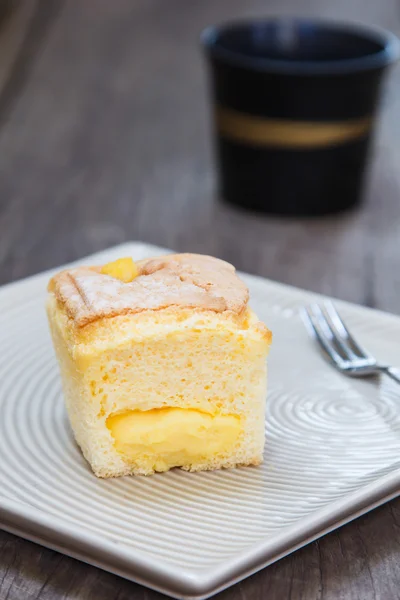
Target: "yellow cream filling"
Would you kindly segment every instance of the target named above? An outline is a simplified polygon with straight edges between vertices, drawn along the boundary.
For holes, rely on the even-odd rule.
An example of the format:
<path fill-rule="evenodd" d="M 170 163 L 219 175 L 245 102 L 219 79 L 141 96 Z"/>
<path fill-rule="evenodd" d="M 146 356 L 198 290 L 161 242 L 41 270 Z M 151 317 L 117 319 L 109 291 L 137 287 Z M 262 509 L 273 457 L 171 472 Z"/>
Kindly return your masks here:
<path fill-rule="evenodd" d="M 112 415 L 107 419 L 107 424 L 115 443 L 115 449 L 130 461 L 149 465 L 156 471 L 165 471 L 173 467 L 190 465 L 194 461 L 198 462 L 216 455 L 229 452 L 237 441 L 243 430 L 240 418 L 235 415 L 213 415 L 194 409 L 170 408 L 161 408 L 145 411 L 134 410 Z"/>

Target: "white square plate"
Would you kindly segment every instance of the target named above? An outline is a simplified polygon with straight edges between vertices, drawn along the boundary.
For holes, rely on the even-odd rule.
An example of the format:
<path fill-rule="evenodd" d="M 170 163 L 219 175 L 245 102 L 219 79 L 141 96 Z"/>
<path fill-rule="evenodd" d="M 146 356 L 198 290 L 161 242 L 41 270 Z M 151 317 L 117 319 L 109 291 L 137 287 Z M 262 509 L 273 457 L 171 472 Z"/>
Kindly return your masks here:
<path fill-rule="evenodd" d="M 0 521 L 4 529 L 175 597 L 185 599 L 205 599 L 342 524 L 400 494 L 400 387 L 388 379 L 360 381 L 344 378 L 324 362 L 315 345 L 309 340 L 298 315 L 298 308 L 313 299 L 315 295 L 249 275 L 243 276 L 250 288 L 252 306 L 275 334 L 269 362 L 270 379 L 267 406 L 265 463 L 260 467 L 192 474 L 178 470 L 145 478 L 95 479 L 74 442 L 64 410 L 59 377 L 43 310 L 49 272 L 0 289 Z M 339 307 L 354 333 L 380 360 L 400 366 L 400 318 L 338 302 Z M 126 254 L 138 259 L 163 252 L 159 248 L 131 243 L 93 256 L 83 262 L 100 263 Z"/>

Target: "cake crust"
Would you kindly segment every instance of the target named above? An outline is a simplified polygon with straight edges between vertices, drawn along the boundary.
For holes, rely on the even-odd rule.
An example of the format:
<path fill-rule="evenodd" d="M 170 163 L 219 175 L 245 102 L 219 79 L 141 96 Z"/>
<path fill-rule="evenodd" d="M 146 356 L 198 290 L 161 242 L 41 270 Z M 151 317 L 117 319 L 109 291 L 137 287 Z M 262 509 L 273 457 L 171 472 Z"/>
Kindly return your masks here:
<path fill-rule="evenodd" d="M 177 254 L 138 261 L 139 276 L 129 283 L 125 283 L 101 272 L 101 267 L 80 267 L 60 272 L 53 277 L 49 284 L 49 291 L 53 294 L 77 327 L 82 327 L 97 320 L 121 315 L 137 313 L 150 310 L 155 311 L 168 308 L 205 310 L 220 313 L 228 311 L 237 315 L 243 314 L 247 307 L 249 295 L 247 285 L 237 276 L 234 266 L 224 261 L 210 256 L 194 254 Z"/>

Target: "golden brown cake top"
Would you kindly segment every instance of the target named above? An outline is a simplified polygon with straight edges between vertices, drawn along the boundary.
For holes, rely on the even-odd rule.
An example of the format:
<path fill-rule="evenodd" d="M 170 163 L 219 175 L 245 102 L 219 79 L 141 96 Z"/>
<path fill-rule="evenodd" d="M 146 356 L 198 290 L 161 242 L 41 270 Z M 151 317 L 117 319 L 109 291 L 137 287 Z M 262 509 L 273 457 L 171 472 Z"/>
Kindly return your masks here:
<path fill-rule="evenodd" d="M 101 267 L 79 267 L 57 273 L 50 281 L 49 290 L 64 307 L 69 317 L 73 319 L 78 327 L 82 327 L 96 320 L 124 314 L 175 307 L 179 309 L 186 308 L 219 312 L 230 311 L 239 315 L 246 309 L 248 301 L 248 288 L 239 278 L 233 266 L 226 262 L 210 256 L 191 254 L 178 254 L 143 260 L 136 263 L 140 274 L 129 284 L 101 272 Z"/>

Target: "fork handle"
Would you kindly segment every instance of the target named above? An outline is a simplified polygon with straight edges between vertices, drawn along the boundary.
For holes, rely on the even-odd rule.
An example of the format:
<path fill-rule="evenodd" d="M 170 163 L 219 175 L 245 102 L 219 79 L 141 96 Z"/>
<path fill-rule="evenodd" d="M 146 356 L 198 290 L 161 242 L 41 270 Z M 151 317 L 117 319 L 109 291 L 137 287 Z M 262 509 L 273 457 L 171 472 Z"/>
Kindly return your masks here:
<path fill-rule="evenodd" d="M 385 369 L 385 373 L 390 376 L 393 380 L 400 384 L 400 369 L 397 369 L 393 367 L 388 367 Z"/>

